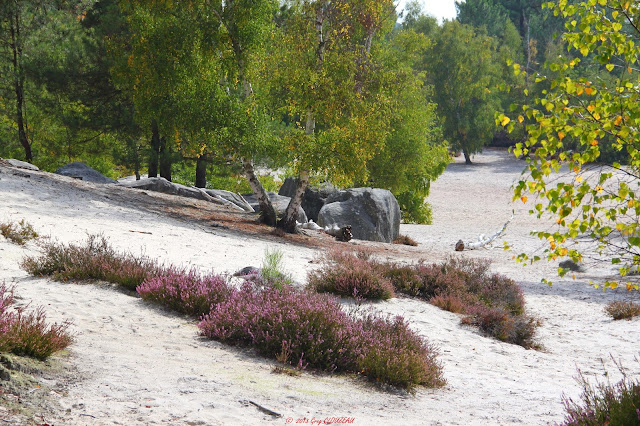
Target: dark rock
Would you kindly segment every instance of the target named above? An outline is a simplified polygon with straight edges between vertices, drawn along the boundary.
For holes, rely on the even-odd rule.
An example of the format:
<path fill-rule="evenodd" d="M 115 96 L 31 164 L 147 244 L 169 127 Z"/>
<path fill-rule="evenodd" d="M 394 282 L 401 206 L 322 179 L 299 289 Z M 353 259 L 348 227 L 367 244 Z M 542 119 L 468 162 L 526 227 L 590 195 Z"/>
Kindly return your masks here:
<path fill-rule="evenodd" d="M 585 268 L 582 266 L 576 263 L 570 259 L 568 259 L 559 263 L 559 266 L 564 269 L 569 269 L 570 271 L 577 272 L 584 272 Z"/>
<path fill-rule="evenodd" d="M 326 184 L 319 188 L 309 187 L 305 191 L 301 205 L 308 219 L 317 222 L 319 213 L 329 196 L 337 191 L 331 184 Z M 280 195 L 290 197 L 294 195 L 297 185 L 298 179 L 289 177 L 285 180 L 278 193 Z"/>
<path fill-rule="evenodd" d="M 342 191 L 338 191 L 328 197 L 325 204 L 319 213 L 318 224 L 323 227 L 331 227 L 336 226 L 340 228 L 351 224 L 353 238 L 365 240 L 391 243 L 398 237 L 401 217 L 400 209 L 397 201 L 389 190 L 374 188 L 355 188 Z"/>
<path fill-rule="evenodd" d="M 67 176 L 85 181 L 104 184 L 112 183 L 116 183 L 116 181 L 105 176 L 85 164 L 81 162 L 73 162 L 57 169 L 54 173 L 61 175 Z"/>
<path fill-rule="evenodd" d="M 256 275 L 260 273 L 260 269 L 252 266 L 247 266 L 238 271 L 233 274 L 233 276 L 240 277 L 242 277 L 250 275 Z"/>
<path fill-rule="evenodd" d="M 0 365 L 0 380 L 5 381 L 10 381 L 11 379 L 11 375 L 10 371 L 6 368 L 4 366 Z"/>
<path fill-rule="evenodd" d="M 280 216 L 284 215 L 287 207 L 291 199 L 290 197 L 282 196 L 277 194 L 273 192 L 267 192 L 270 199 L 277 214 Z M 248 202 L 255 211 L 256 212 L 260 212 L 260 207 L 256 196 L 252 194 L 243 194 L 244 199 Z M 308 221 L 304 210 L 300 206 L 296 220 L 301 223 L 305 223 Z"/>

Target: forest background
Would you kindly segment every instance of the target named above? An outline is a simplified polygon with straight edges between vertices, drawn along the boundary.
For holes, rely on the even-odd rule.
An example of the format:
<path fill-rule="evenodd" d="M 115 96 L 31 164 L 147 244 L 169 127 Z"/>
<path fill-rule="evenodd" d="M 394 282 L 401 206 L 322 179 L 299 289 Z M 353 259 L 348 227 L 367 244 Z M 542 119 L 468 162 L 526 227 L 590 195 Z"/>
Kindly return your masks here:
<path fill-rule="evenodd" d="M 544 66 L 559 56 L 572 57 L 562 36 L 565 20 L 538 1 L 506 0 L 468 0 L 457 4 L 457 19 L 441 23 L 423 13 L 417 1 L 398 12 L 392 0 L 320 1 L 251 1 L 7 0 L 0 7 L 0 157 L 24 159 L 49 172 L 72 161 L 82 161 L 111 178 L 147 173 L 183 184 L 255 193 L 260 199 L 264 222 L 276 224 L 275 212 L 270 211 L 264 190 L 277 190 L 277 181 L 259 171 L 278 169 L 298 178 L 297 194 L 279 225 L 291 231 L 299 200 L 308 184 L 330 182 L 338 187 L 371 186 L 390 189 L 398 199 L 406 222 L 429 223 L 432 215 L 426 200 L 430 183 L 443 172 L 452 153 L 462 153 L 469 164 L 474 154 L 490 143 L 507 146 L 526 140 L 530 116 L 512 122 L 509 134 L 496 124 L 495 115 L 508 113 L 511 105 L 521 105 L 545 95 L 551 80 L 535 78 L 542 71 L 553 77 L 554 71 Z M 593 80 L 607 71 L 588 57 L 570 72 Z M 623 162 L 626 153 L 603 148 L 602 157 Z"/>

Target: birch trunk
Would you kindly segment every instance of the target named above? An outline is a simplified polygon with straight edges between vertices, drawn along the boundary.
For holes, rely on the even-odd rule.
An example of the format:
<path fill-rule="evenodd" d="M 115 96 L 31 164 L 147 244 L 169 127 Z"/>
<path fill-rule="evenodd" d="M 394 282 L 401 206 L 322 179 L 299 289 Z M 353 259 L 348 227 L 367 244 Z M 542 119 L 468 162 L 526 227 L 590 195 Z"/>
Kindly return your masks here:
<path fill-rule="evenodd" d="M 269 226 L 275 226 L 277 222 L 277 217 L 276 212 L 263 186 L 255 173 L 253 162 L 249 159 L 242 158 L 242 162 L 244 173 L 248 180 L 253 192 L 256 196 L 260 207 L 260 221 Z"/>

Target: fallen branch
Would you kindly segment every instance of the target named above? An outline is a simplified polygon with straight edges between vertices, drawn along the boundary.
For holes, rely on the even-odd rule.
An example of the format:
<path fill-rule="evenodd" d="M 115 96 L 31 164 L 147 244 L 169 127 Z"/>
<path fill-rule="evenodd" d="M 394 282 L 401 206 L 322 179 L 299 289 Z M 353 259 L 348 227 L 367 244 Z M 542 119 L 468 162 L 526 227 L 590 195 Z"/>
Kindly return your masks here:
<path fill-rule="evenodd" d="M 266 414 L 276 417 L 282 417 L 282 415 L 281 414 L 269 409 L 262 406 L 250 400 L 247 401 L 247 402 L 253 405 Z"/>
<path fill-rule="evenodd" d="M 483 234 L 478 237 L 478 241 L 474 242 L 469 242 L 465 243 L 460 240 L 456 243 L 455 249 L 456 251 L 471 250 L 482 248 L 493 242 L 497 238 L 501 236 L 505 231 L 509 223 L 513 220 L 514 216 L 512 215 L 510 219 L 503 225 L 501 229 L 486 239 Z"/>

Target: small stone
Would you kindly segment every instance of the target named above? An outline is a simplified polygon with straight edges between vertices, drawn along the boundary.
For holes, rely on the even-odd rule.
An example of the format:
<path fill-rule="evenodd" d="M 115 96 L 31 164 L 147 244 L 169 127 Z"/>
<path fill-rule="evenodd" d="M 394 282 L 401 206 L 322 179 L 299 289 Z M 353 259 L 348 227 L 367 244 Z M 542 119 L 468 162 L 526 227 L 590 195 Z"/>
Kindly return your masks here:
<path fill-rule="evenodd" d="M 11 375 L 9 370 L 3 366 L 0 366 L 0 380 L 5 381 L 10 381 L 11 379 Z"/>

